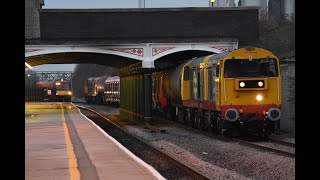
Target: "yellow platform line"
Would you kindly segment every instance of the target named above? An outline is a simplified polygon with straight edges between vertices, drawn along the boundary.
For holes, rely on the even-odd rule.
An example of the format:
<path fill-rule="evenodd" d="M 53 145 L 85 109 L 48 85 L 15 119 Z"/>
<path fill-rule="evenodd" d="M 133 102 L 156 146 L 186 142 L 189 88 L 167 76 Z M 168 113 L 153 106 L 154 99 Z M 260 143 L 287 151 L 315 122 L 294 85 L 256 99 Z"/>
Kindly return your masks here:
<path fill-rule="evenodd" d="M 64 115 L 64 111 L 62 103 L 59 105 L 61 106 L 62 116 L 63 125 L 64 131 L 64 135 L 67 147 L 67 152 L 69 159 L 68 164 L 69 166 L 70 180 L 80 180 L 80 173 L 78 169 L 77 160 L 76 156 L 75 155 L 73 145 L 72 145 L 68 129 L 66 123 L 65 117 Z"/>

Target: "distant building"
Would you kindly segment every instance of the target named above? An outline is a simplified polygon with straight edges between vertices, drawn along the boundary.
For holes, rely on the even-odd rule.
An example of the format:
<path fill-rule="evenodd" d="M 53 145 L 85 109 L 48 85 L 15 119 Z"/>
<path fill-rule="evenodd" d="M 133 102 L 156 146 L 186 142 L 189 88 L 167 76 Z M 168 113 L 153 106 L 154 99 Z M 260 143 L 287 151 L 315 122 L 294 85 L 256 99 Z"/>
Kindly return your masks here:
<path fill-rule="evenodd" d="M 268 0 L 239 0 L 238 6 L 245 7 L 252 6 L 259 7 L 259 10 L 260 18 L 262 17 L 266 17 L 263 15 L 268 13 Z"/>
<path fill-rule="evenodd" d="M 267 10 L 268 6 L 268 0 L 239 0 L 239 6 L 257 6 Z"/>
<path fill-rule="evenodd" d="M 281 15 L 281 3 L 282 5 L 281 1 L 283 0 L 269 0 L 268 7 L 269 17 L 270 15 L 274 17 L 272 18 L 278 19 L 276 20 L 280 19 Z"/>
<path fill-rule="evenodd" d="M 284 15 L 290 17 L 295 15 L 295 0 L 282 0 L 281 11 L 282 15 Z"/>
<path fill-rule="evenodd" d="M 235 6 L 235 1 L 233 0 L 215 0 L 214 4 L 213 2 L 213 7 L 233 7 Z M 211 0 L 209 0 L 209 7 L 212 7 L 212 5 Z"/>
<path fill-rule="evenodd" d="M 35 39 L 40 37 L 40 23 L 39 10 L 40 10 L 42 6 L 44 1 L 42 0 L 26 0 L 25 3 L 25 39 Z"/>
<path fill-rule="evenodd" d="M 280 17 L 285 16 L 289 18 L 295 15 L 295 0 L 269 0 L 269 5 L 268 3 L 269 9 L 269 15 L 270 15 L 277 19 L 280 19 Z"/>

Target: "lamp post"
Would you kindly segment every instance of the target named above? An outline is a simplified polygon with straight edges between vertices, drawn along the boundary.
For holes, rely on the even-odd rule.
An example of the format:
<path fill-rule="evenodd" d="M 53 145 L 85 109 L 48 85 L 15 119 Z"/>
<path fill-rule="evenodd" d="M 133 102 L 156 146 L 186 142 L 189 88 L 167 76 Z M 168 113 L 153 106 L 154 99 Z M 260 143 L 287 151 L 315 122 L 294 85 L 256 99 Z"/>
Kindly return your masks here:
<path fill-rule="evenodd" d="M 214 4 L 215 0 L 210 0 L 211 2 L 212 7 L 214 7 Z"/>

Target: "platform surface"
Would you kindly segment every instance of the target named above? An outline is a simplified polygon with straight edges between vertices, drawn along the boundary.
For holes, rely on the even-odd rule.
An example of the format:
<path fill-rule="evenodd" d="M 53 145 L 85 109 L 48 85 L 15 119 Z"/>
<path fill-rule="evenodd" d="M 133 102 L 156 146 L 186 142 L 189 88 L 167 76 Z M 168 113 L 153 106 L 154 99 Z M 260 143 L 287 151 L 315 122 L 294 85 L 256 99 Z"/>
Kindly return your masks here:
<path fill-rule="evenodd" d="M 134 155 L 109 135 L 101 130 L 88 119 L 82 115 L 76 107 L 69 103 L 51 103 L 25 103 L 25 176 L 26 180 L 97 180 L 110 180 L 114 179 L 121 180 L 130 179 L 140 180 L 165 179 L 152 167 Z"/>

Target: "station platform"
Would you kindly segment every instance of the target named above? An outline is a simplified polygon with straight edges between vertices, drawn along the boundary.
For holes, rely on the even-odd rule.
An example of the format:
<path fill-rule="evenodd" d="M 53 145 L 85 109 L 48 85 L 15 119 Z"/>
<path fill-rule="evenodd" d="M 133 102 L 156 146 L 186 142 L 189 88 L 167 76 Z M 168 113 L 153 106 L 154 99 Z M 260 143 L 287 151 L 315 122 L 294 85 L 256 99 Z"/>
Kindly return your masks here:
<path fill-rule="evenodd" d="M 74 106 L 70 103 L 55 103 L 50 102 L 46 103 L 25 103 L 25 179 L 28 180 L 92 180 L 110 180 L 114 179 L 121 180 L 129 179 L 142 180 L 165 179 L 152 167 L 137 157 L 88 119 L 80 113 L 79 109 Z"/>

